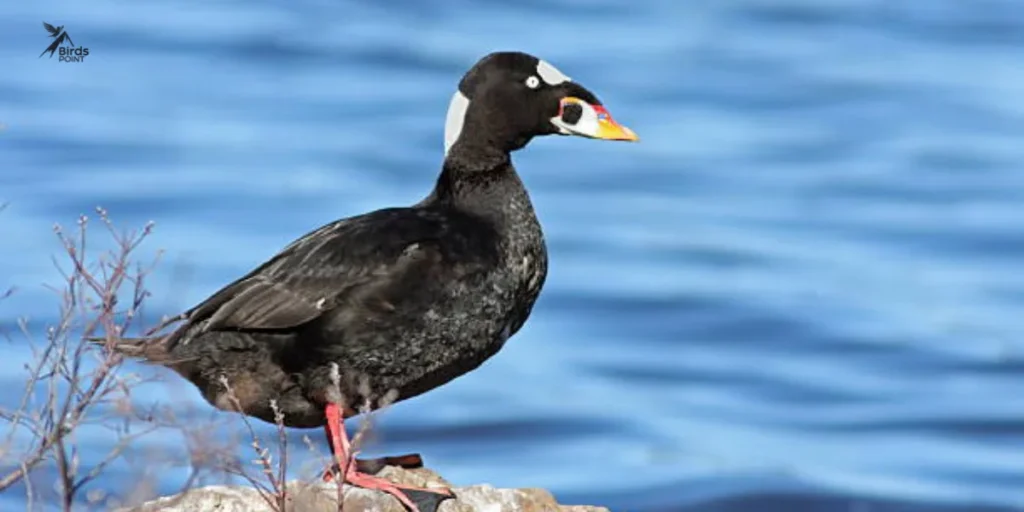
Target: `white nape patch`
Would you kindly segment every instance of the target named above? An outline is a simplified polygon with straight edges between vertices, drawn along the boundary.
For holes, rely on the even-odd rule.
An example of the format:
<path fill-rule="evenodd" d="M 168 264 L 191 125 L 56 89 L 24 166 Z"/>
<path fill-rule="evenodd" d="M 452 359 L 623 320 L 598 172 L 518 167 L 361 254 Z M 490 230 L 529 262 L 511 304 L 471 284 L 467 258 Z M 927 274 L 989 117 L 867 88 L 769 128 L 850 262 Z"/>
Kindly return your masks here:
<path fill-rule="evenodd" d="M 461 133 L 470 101 L 461 91 L 456 91 L 452 98 L 447 112 L 446 119 L 444 137 L 444 154 L 447 155 L 450 149 L 458 139 Z"/>
<path fill-rule="evenodd" d="M 539 60 L 537 67 L 537 72 L 541 79 L 543 79 L 548 85 L 557 85 L 566 82 L 571 81 L 571 79 L 549 63 L 544 60 Z"/>

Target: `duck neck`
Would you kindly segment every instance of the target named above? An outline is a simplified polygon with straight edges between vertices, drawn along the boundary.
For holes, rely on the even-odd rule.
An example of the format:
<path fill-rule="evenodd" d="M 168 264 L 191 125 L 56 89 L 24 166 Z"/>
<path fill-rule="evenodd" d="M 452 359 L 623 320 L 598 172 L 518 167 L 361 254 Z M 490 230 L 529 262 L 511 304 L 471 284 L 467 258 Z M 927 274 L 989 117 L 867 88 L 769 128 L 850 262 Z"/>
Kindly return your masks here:
<path fill-rule="evenodd" d="M 444 170 L 459 175 L 489 174 L 511 166 L 511 156 L 509 151 L 487 141 L 481 141 L 463 137 L 454 143 L 445 155 Z"/>
<path fill-rule="evenodd" d="M 460 141 L 453 146 L 445 158 L 443 169 L 429 199 L 485 219 L 500 229 L 523 223 L 532 224 L 536 222 L 532 206 L 525 188 L 512 163 L 509 152 L 500 149 L 478 145 L 464 144 Z"/>

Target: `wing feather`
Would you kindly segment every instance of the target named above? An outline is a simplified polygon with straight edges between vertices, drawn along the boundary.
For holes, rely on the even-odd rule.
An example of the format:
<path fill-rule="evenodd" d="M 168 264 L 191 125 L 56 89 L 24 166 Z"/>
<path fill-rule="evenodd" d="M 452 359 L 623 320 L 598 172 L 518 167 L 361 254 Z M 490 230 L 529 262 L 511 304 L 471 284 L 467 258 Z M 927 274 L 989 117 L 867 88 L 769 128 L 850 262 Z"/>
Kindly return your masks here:
<path fill-rule="evenodd" d="M 365 315 L 376 316 L 393 311 L 402 297 L 420 294 L 443 271 L 488 256 L 478 251 L 490 234 L 483 225 L 473 222 L 467 227 L 465 219 L 453 219 L 448 215 L 411 209 L 388 209 L 329 224 L 295 241 L 263 265 L 217 292 L 205 301 L 184 314 L 189 325 L 203 324 L 199 332 L 188 328 L 190 338 L 210 330 L 277 330 L 297 327 L 321 317 L 326 312 L 347 309 L 351 312 L 340 311 L 341 317 Z"/>
<path fill-rule="evenodd" d="M 295 291 L 282 283 L 270 281 L 262 276 L 256 276 L 234 290 L 235 294 L 210 317 L 207 329 L 213 330 L 225 328 L 276 329 L 293 327 L 307 322 L 320 315 L 323 302 L 312 303 L 304 294 Z"/>

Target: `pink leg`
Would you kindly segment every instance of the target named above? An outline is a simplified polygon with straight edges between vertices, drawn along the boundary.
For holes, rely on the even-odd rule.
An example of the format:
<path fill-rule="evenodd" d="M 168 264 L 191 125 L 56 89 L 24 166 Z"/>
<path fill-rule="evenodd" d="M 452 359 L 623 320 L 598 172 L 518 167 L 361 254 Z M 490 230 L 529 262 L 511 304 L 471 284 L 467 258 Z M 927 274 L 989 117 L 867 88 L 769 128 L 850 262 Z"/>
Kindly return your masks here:
<path fill-rule="evenodd" d="M 326 435 L 330 443 L 330 448 L 333 454 L 341 453 L 343 458 L 350 453 L 350 443 L 347 437 L 347 433 L 343 424 L 342 413 L 336 404 L 328 404 L 325 409 L 325 413 L 327 417 L 327 423 L 324 427 Z"/>
<path fill-rule="evenodd" d="M 434 489 L 422 489 L 411 487 L 399 486 L 388 480 L 359 471 L 354 459 L 350 459 L 350 444 L 344 427 L 342 413 L 336 404 L 328 404 L 325 410 L 327 421 L 325 428 L 337 466 L 345 469 L 344 481 L 352 485 L 367 489 L 378 490 L 393 495 L 412 512 L 419 512 L 418 508 L 403 490 L 421 491 L 450 496 L 449 491 Z M 329 482 L 333 480 L 334 476 L 333 468 L 328 468 L 323 477 L 324 481 Z"/>

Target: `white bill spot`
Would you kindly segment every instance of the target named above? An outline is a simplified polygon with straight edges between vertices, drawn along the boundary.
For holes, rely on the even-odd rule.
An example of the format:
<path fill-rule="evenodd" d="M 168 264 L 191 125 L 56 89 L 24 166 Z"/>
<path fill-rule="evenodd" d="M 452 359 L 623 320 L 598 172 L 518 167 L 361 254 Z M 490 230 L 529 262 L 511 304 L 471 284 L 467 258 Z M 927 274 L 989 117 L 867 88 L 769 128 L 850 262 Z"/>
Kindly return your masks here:
<path fill-rule="evenodd" d="M 600 128 L 600 124 L 598 115 L 591 105 L 583 102 L 578 103 L 582 109 L 582 114 L 576 123 L 570 124 L 564 121 L 560 115 L 550 119 L 553 124 L 560 129 L 561 134 L 571 134 L 589 137 L 596 137 Z"/>

